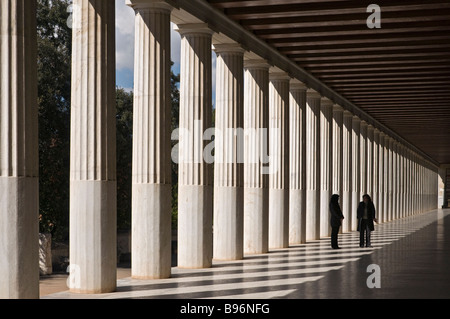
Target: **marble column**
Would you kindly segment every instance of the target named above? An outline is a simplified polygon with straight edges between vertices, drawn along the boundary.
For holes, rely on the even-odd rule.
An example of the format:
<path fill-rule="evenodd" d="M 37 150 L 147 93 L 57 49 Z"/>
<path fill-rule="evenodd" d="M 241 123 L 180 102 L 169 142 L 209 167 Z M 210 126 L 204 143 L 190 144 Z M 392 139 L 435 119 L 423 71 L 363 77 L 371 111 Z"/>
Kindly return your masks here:
<path fill-rule="evenodd" d="M 306 208 L 307 213 L 306 222 L 306 240 L 313 240 L 320 239 L 320 160 L 321 156 L 320 151 L 320 109 L 321 97 L 319 93 L 311 89 L 310 88 L 307 92 L 306 121 L 307 126 L 306 139 L 307 144 L 306 155 L 306 160 L 307 188 L 306 195 L 307 199 Z"/>
<path fill-rule="evenodd" d="M 361 180 L 360 161 L 361 157 L 360 150 L 360 130 L 361 122 L 360 118 L 355 115 L 352 119 L 352 183 L 352 193 L 351 220 L 351 226 L 350 230 L 353 231 L 357 229 L 357 208 L 361 199 L 360 193 L 361 189 Z"/>
<path fill-rule="evenodd" d="M 76 0 L 73 5 L 80 9 L 75 10 L 73 16 L 74 25 L 79 26 L 73 30 L 71 125 L 70 195 L 70 291 L 80 293 L 104 293 L 116 290 L 116 267 L 117 263 L 116 236 L 116 139 L 115 116 L 115 2 L 111 0 Z"/>
<path fill-rule="evenodd" d="M 368 123 L 362 120 L 360 124 L 360 139 L 359 143 L 360 147 L 360 194 L 359 201 L 362 201 L 362 196 L 368 192 L 367 185 L 368 160 L 367 151 L 367 139 Z"/>
<path fill-rule="evenodd" d="M 132 272 L 132 278 L 147 279 L 169 278 L 171 274 L 171 200 L 172 194 L 171 147 L 170 131 L 171 119 L 170 72 L 171 65 L 170 54 L 170 15 L 172 8 L 166 2 L 158 1 L 128 0 L 128 4 L 135 10 L 135 68 L 134 87 L 132 188 Z"/>
<path fill-rule="evenodd" d="M 244 137 L 244 253 L 251 254 L 266 253 L 268 250 L 268 208 L 269 199 L 268 195 L 268 169 L 266 172 L 268 161 L 268 126 L 269 120 L 268 115 L 269 107 L 268 103 L 269 93 L 269 64 L 264 60 L 248 60 L 244 62 L 244 129 L 245 133 Z"/>
<path fill-rule="evenodd" d="M 379 129 L 373 128 L 372 151 L 372 167 L 371 171 L 372 183 L 372 190 L 371 192 L 375 207 L 376 211 L 376 215 L 378 219 L 380 210 L 379 203 L 380 198 L 379 193 Z M 372 133 L 368 135 L 372 137 Z"/>
<path fill-rule="evenodd" d="M 366 152 L 367 156 L 366 161 L 367 164 L 366 169 L 366 191 L 371 197 L 374 204 L 376 204 L 377 198 L 374 193 L 373 171 L 374 165 L 374 127 L 370 123 L 367 127 Z"/>
<path fill-rule="evenodd" d="M 378 205 L 377 214 L 377 218 L 381 224 L 384 220 L 384 138 L 385 134 L 383 132 L 376 130 L 376 136 L 378 136 L 378 165 L 378 198 L 377 207 Z"/>
<path fill-rule="evenodd" d="M 404 217 L 403 213 L 404 205 L 404 157 L 403 155 L 404 151 L 404 147 L 400 142 L 399 144 L 399 197 L 399 218 L 403 218 Z"/>
<path fill-rule="evenodd" d="M 289 126 L 290 132 L 289 143 L 290 147 L 289 151 L 290 177 L 289 219 L 289 244 L 300 244 L 306 242 L 306 93 L 307 87 L 302 83 L 297 80 L 292 80 L 290 87 L 290 112 L 289 116 L 290 120 Z"/>
<path fill-rule="evenodd" d="M 333 102 L 327 98 L 321 98 L 320 127 L 320 204 L 320 237 L 329 237 L 331 234 L 330 219 L 329 204 L 332 193 L 332 157 L 333 127 L 332 123 L 333 117 Z"/>
<path fill-rule="evenodd" d="M 342 226 L 342 231 L 347 232 L 351 230 L 352 226 L 352 211 L 353 207 L 352 202 L 352 192 L 353 188 L 352 184 L 353 176 L 352 147 L 352 130 L 353 114 L 347 110 L 343 112 L 342 141 L 342 198 L 340 202 L 342 211 L 344 215 L 344 220 Z"/>
<path fill-rule="evenodd" d="M 332 155 L 331 162 L 332 167 L 331 190 L 331 194 L 339 194 L 339 202 L 342 210 L 343 204 L 342 206 L 343 197 L 343 178 L 344 180 L 343 171 L 343 115 L 344 109 L 338 105 L 333 105 L 332 128 L 332 142 L 331 151 Z M 340 232 L 343 233 L 343 225 L 341 225 Z M 346 220 L 344 215 L 344 219 L 343 224 Z M 328 216 L 328 220 L 330 220 L 330 216 Z"/>
<path fill-rule="evenodd" d="M 39 284 L 38 227 L 39 205 L 38 176 L 39 172 L 38 139 L 37 78 L 36 1 L 22 0 L 1 0 L 0 5 L 0 164 L 0 233 L 0 299 L 24 299 L 39 298 Z"/>
<path fill-rule="evenodd" d="M 207 268 L 212 265 L 213 241 L 212 225 L 213 209 L 212 195 L 213 187 L 212 180 L 213 176 L 212 165 L 204 159 L 206 146 L 210 143 L 204 138 L 205 131 L 211 127 L 212 115 L 212 72 L 211 41 L 213 32 L 204 24 L 180 24 L 177 29 L 181 36 L 180 91 L 180 112 L 178 198 L 178 268 Z"/>
<path fill-rule="evenodd" d="M 213 258 L 220 260 L 234 260 L 243 258 L 243 202 L 244 198 L 243 185 L 243 146 L 244 106 L 243 83 L 244 79 L 243 70 L 243 59 L 244 49 L 236 43 L 215 44 L 214 49 L 217 55 L 216 72 L 215 151 L 214 180 L 214 218 L 213 247 Z"/>
<path fill-rule="evenodd" d="M 390 168 L 389 161 L 390 163 L 389 146 L 389 138 L 387 134 L 383 134 L 384 138 L 383 147 L 383 209 L 382 222 L 386 222 L 389 221 L 389 201 L 390 192 L 389 194 L 390 180 Z"/>
<path fill-rule="evenodd" d="M 393 140 L 392 138 L 388 136 L 387 140 L 388 158 L 388 167 L 387 174 L 388 172 L 387 179 L 388 183 L 387 204 L 387 217 L 386 221 L 391 221 L 393 218 L 393 186 L 394 186 L 393 181 Z"/>
<path fill-rule="evenodd" d="M 269 152 L 270 160 L 269 189 L 269 249 L 274 248 L 287 248 L 289 245 L 289 94 L 290 78 L 288 74 L 284 72 L 269 73 Z"/>
<path fill-rule="evenodd" d="M 344 181 L 343 170 L 343 137 L 344 109 L 338 105 L 333 105 L 332 134 L 332 150 L 331 148 L 332 158 L 331 160 L 332 164 L 332 194 L 338 194 L 340 197 L 340 203 L 342 209 L 343 186 Z"/>
<path fill-rule="evenodd" d="M 398 143 L 397 141 L 393 139 L 392 148 L 392 219 L 394 220 L 398 218 L 398 156 L 397 149 Z"/>

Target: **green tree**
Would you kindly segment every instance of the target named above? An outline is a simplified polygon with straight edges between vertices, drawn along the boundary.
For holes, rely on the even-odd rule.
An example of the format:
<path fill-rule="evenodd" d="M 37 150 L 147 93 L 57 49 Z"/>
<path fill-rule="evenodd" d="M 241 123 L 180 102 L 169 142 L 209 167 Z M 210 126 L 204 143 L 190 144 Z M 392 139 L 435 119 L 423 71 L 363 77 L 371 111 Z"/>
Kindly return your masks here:
<path fill-rule="evenodd" d="M 37 8 L 38 58 L 38 97 L 39 119 L 39 161 L 40 173 L 39 185 L 40 211 L 40 232 L 52 232 L 53 236 L 60 240 L 68 239 L 69 199 L 70 130 L 71 60 L 71 37 L 72 33 L 66 22 L 69 15 L 67 11 L 68 2 L 64 0 L 39 0 Z"/>
<path fill-rule="evenodd" d="M 127 92 L 121 88 L 117 88 L 116 93 L 116 106 L 117 110 L 116 121 L 117 161 L 117 227 L 120 229 L 131 229 L 131 206 L 132 184 L 132 152 L 133 120 L 133 92 Z"/>

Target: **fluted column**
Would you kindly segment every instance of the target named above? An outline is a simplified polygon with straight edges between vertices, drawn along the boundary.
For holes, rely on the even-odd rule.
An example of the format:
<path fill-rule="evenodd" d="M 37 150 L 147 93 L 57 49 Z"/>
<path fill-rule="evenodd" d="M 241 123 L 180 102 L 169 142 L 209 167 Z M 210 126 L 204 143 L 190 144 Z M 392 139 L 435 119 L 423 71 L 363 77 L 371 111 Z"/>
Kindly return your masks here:
<path fill-rule="evenodd" d="M 116 267 L 117 261 L 116 238 L 116 156 L 115 113 L 115 2 L 111 0 L 75 0 L 74 5 L 80 9 L 74 11 L 73 15 L 74 25 L 80 27 L 73 30 L 71 131 L 70 196 L 70 256 L 71 272 L 74 277 L 70 282 L 70 291 L 81 293 L 101 293 L 114 291 L 116 287 Z"/>
<path fill-rule="evenodd" d="M 290 179 L 289 216 L 289 244 L 300 244 L 306 242 L 306 93 L 307 87 L 302 83 L 297 80 L 292 80 L 290 87 L 290 112 L 289 116 L 290 120 L 289 126 L 290 132 L 289 143 L 290 147 L 289 151 Z"/>
<path fill-rule="evenodd" d="M 358 205 L 361 200 L 360 194 L 361 186 L 361 180 L 360 161 L 361 157 L 360 150 L 360 130 L 361 122 L 360 118 L 355 115 L 352 120 L 352 196 L 351 223 L 351 231 L 357 230 L 357 221 L 356 214 Z"/>
<path fill-rule="evenodd" d="M 372 179 L 372 188 L 371 192 L 375 207 L 376 211 L 376 215 L 378 216 L 380 209 L 379 202 L 380 198 L 379 193 L 379 129 L 373 128 L 372 151 L 372 168 L 370 172 Z M 372 137 L 372 133 L 368 135 Z"/>
<path fill-rule="evenodd" d="M 39 298 L 38 216 L 39 206 L 38 176 L 39 170 L 38 159 L 37 66 L 36 13 L 36 1 L 22 0 L 1 0 L 0 6 L 0 164 L 0 299 L 20 299 Z"/>
<path fill-rule="evenodd" d="M 245 133 L 244 146 L 244 252 L 249 254 L 264 253 L 268 251 L 268 205 L 269 201 L 268 194 L 268 170 L 266 170 L 268 162 L 268 115 L 269 107 L 268 103 L 269 93 L 269 64 L 263 60 L 249 60 L 244 62 L 244 129 Z"/>
<path fill-rule="evenodd" d="M 367 171 L 368 166 L 367 155 L 367 139 L 368 123 L 364 121 L 361 121 L 360 126 L 360 141 L 359 146 L 360 144 L 360 194 L 359 201 L 362 201 L 362 196 L 367 193 L 367 175 L 368 169 Z"/>
<path fill-rule="evenodd" d="M 332 155 L 333 155 L 331 150 L 332 146 L 333 128 L 332 124 L 333 110 L 333 102 L 327 98 L 321 98 L 320 127 L 320 184 L 320 237 L 327 237 L 331 235 L 329 206 L 329 202 L 332 194 Z"/>
<path fill-rule="evenodd" d="M 387 174 L 388 172 L 387 179 L 388 183 L 387 204 L 387 217 L 386 221 L 391 221 L 393 218 L 393 186 L 394 186 L 393 181 L 393 139 L 390 137 L 387 138 L 388 160 L 388 167 Z"/>
<path fill-rule="evenodd" d="M 392 202 L 392 219 L 394 220 L 398 218 L 398 153 L 397 146 L 398 148 L 398 143 L 397 141 L 393 139 L 392 148 Z"/>
<path fill-rule="evenodd" d="M 342 226 L 342 231 L 347 232 L 351 230 L 352 224 L 352 192 L 353 188 L 352 185 L 353 173 L 352 150 L 352 130 L 353 114 L 347 110 L 343 112 L 342 141 L 342 194 L 341 205 L 342 211 L 344 215 L 344 220 Z"/>
<path fill-rule="evenodd" d="M 289 92 L 290 78 L 287 73 L 269 73 L 269 143 L 269 151 L 271 171 L 269 177 L 269 248 L 286 248 L 289 244 Z"/>
<path fill-rule="evenodd" d="M 244 49 L 237 44 L 215 44 L 214 48 L 217 55 L 216 72 L 216 88 L 215 139 L 214 192 L 214 206 L 213 259 L 234 260 L 243 258 L 243 136 L 242 132 L 244 115 L 243 101 L 243 83 L 244 79 L 243 72 L 243 59 Z"/>
<path fill-rule="evenodd" d="M 378 148 L 378 198 L 377 207 L 378 205 L 377 214 L 379 222 L 384 222 L 384 176 L 385 178 L 384 171 L 384 146 L 385 134 L 379 130 L 378 135 L 378 144 L 377 142 Z"/>
<path fill-rule="evenodd" d="M 341 206 L 342 206 L 343 188 L 344 179 L 343 172 L 343 137 L 344 109 L 338 105 L 333 105 L 332 136 L 332 147 L 331 151 L 332 155 L 332 194 L 338 194 L 340 197 Z"/>
<path fill-rule="evenodd" d="M 400 143 L 398 148 L 399 160 L 399 166 L 398 164 L 399 170 L 398 174 L 399 178 L 399 197 L 398 195 L 399 201 L 399 218 L 403 218 L 404 216 L 404 146 Z"/>
<path fill-rule="evenodd" d="M 374 204 L 376 204 L 377 199 L 374 193 L 373 171 L 374 165 L 374 128 L 370 123 L 367 127 L 367 131 L 366 148 L 367 146 L 366 155 L 367 155 L 366 162 L 367 163 L 366 170 L 366 191 L 371 197 Z"/>
<path fill-rule="evenodd" d="M 320 109 L 321 97 L 319 93 L 311 89 L 307 90 L 307 102 L 306 111 L 307 131 L 306 133 L 307 137 L 306 164 L 307 168 L 306 172 L 307 176 L 307 190 L 306 194 L 307 200 L 306 208 L 307 212 L 306 223 L 306 239 L 311 240 L 320 239 L 320 156 Z"/>
<path fill-rule="evenodd" d="M 389 138 L 387 134 L 383 134 L 384 136 L 383 151 L 383 209 L 382 222 L 386 222 L 389 221 L 389 212 L 390 208 L 389 204 L 389 200 L 390 192 L 389 194 L 390 182 L 390 167 L 389 162 L 390 164 Z"/>
<path fill-rule="evenodd" d="M 212 77 L 211 45 L 212 31 L 204 24 L 183 24 L 178 26 L 178 31 L 181 35 L 180 101 L 179 171 L 178 190 L 178 268 L 206 268 L 211 266 L 213 249 L 212 218 L 213 214 L 212 199 L 212 181 L 213 173 L 211 164 L 204 160 L 204 151 L 208 143 L 203 137 L 205 131 L 211 127 L 212 115 L 212 89 L 211 85 Z"/>
<path fill-rule="evenodd" d="M 141 0 L 129 0 L 128 4 L 135 9 L 135 59 L 133 139 L 132 194 L 132 277 L 144 279 L 171 277 L 171 199 L 172 195 L 171 184 L 171 164 L 170 133 L 171 117 L 170 84 L 170 15 L 172 7 L 161 1 L 145 2 Z"/>

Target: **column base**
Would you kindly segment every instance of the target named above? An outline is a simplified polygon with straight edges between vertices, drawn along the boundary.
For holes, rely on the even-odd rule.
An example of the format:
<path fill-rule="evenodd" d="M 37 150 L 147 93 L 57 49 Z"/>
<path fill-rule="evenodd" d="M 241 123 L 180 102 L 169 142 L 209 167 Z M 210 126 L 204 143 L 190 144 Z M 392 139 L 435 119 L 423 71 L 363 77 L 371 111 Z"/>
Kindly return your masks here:
<path fill-rule="evenodd" d="M 172 209 L 171 205 L 172 189 L 171 184 L 133 184 L 132 207 L 132 251 L 131 255 L 132 259 L 132 278 L 141 279 L 158 279 L 169 278 L 171 275 L 171 256 L 172 252 L 171 247 Z"/>
<path fill-rule="evenodd" d="M 216 186 L 214 189 L 214 224 L 213 231 L 214 237 L 213 244 L 214 242 L 213 257 L 216 260 L 238 260 L 243 258 L 243 187 L 222 187 Z"/>
<path fill-rule="evenodd" d="M 76 293 L 86 293 L 91 294 L 112 292 L 116 290 L 117 266 L 117 246 L 116 185 L 116 181 L 71 181 L 70 186 L 70 276 L 68 282 L 70 291 Z"/>
<path fill-rule="evenodd" d="M 256 254 L 267 253 L 269 249 L 268 244 L 268 190 L 263 188 L 244 188 L 244 254 Z"/>
<path fill-rule="evenodd" d="M 320 239 L 320 204 L 319 191 L 315 190 L 307 190 L 306 194 L 307 198 L 306 209 L 307 213 L 306 220 L 306 240 L 316 240 Z"/>
<path fill-rule="evenodd" d="M 289 190 L 281 189 L 269 189 L 269 249 L 287 248 L 289 245 Z"/>
<path fill-rule="evenodd" d="M 0 217 L 2 221 L 0 225 L 0 299 L 39 299 L 39 230 L 38 221 L 39 213 L 38 178 L 18 177 L 0 177 Z"/>
<path fill-rule="evenodd" d="M 213 213 L 212 200 L 212 186 L 206 185 L 178 185 L 178 259 L 177 263 L 179 268 L 209 268 L 212 264 L 213 239 L 212 226 L 212 217 Z"/>
<path fill-rule="evenodd" d="M 291 245 L 302 244 L 306 242 L 306 194 L 304 190 L 290 189 L 289 208 L 289 244 Z"/>

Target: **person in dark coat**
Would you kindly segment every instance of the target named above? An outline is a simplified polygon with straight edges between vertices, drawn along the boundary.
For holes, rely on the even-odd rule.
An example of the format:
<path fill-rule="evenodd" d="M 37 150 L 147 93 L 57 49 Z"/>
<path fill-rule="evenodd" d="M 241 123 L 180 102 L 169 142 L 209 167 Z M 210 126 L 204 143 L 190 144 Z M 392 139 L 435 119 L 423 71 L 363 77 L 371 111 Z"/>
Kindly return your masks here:
<path fill-rule="evenodd" d="M 331 197 L 329 205 L 330 215 L 331 215 L 330 220 L 330 224 L 332 229 L 331 236 L 331 247 L 334 249 L 341 249 L 338 245 L 338 237 L 339 229 L 341 225 L 344 218 L 338 200 L 340 195 L 334 194 Z"/>
<path fill-rule="evenodd" d="M 363 197 L 363 201 L 359 203 L 357 210 L 357 216 L 358 222 L 357 229 L 360 233 L 360 247 L 364 247 L 364 241 L 366 247 L 371 247 L 371 231 L 374 231 L 374 221 L 377 222 L 374 205 L 369 195 L 364 193 Z"/>

